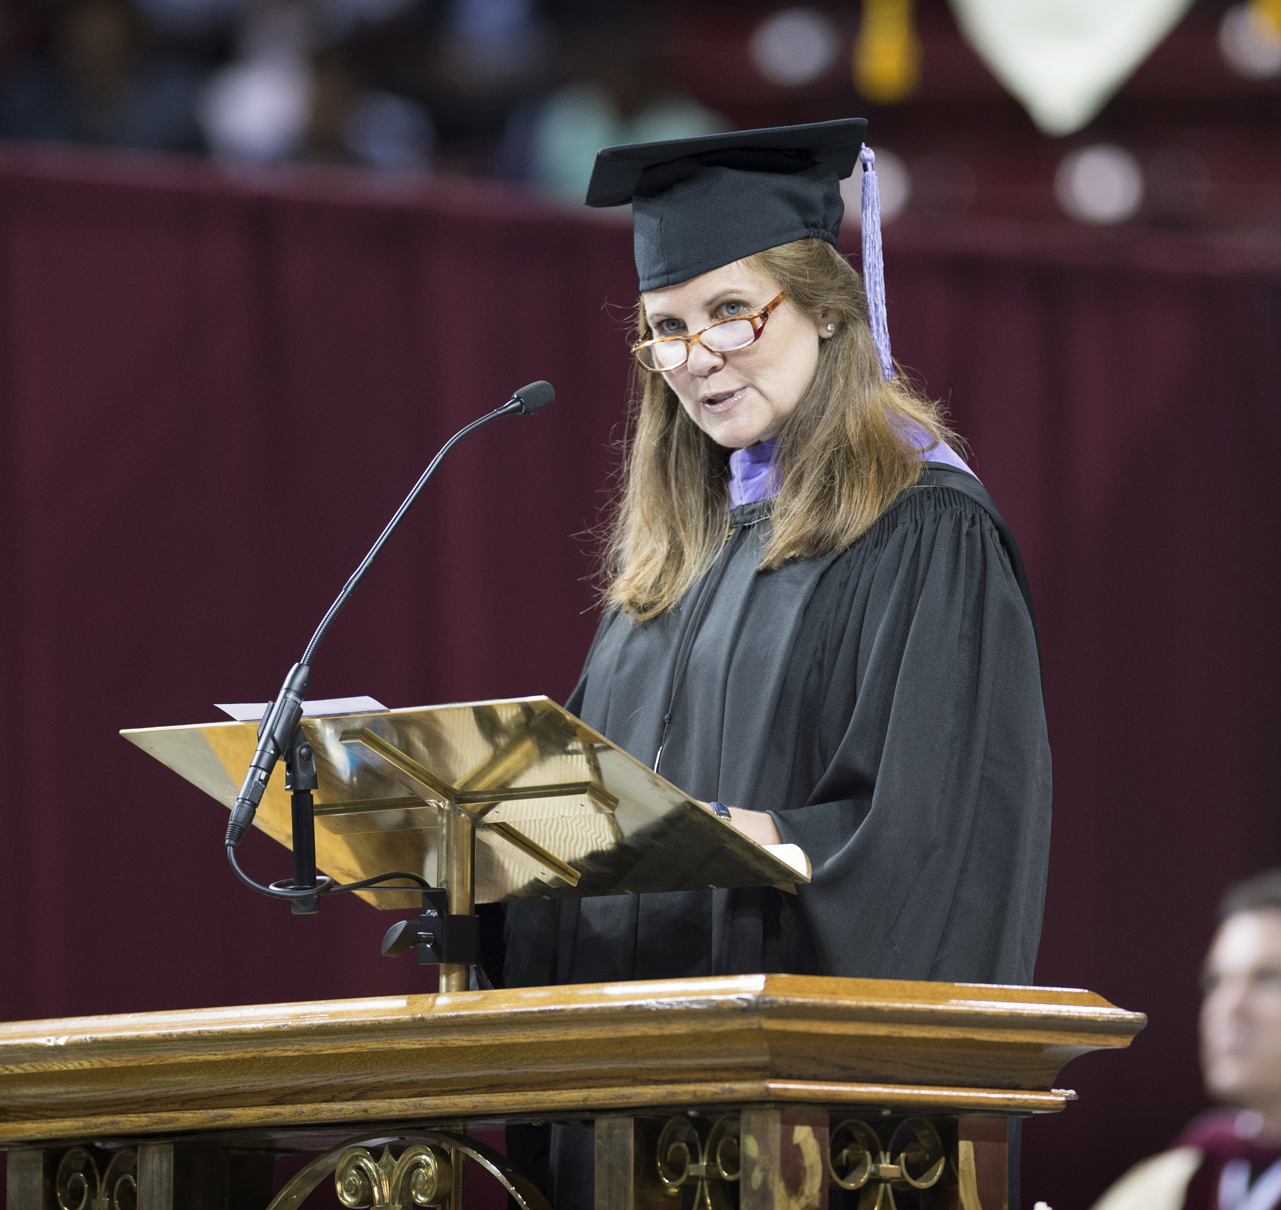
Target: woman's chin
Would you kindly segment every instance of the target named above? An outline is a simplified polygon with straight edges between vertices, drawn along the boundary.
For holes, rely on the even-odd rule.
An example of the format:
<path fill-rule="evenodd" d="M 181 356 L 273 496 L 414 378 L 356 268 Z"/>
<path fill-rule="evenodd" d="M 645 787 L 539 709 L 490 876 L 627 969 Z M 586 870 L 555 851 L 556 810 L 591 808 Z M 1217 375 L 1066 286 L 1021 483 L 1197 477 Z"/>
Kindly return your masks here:
<path fill-rule="evenodd" d="M 717 444 L 731 450 L 744 449 L 769 439 L 773 434 L 767 425 L 758 422 L 754 423 L 747 417 L 726 417 L 724 423 L 705 425 L 703 427 Z"/>

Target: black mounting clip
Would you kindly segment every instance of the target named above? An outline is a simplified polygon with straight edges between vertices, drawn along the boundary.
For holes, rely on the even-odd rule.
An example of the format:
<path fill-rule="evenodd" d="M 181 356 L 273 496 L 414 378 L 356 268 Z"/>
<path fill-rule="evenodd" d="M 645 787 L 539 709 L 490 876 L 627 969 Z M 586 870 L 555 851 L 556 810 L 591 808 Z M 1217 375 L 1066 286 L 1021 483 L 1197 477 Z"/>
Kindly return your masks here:
<path fill-rule="evenodd" d="M 447 892 L 442 889 L 429 889 L 422 892 L 422 912 L 417 919 L 405 920 L 392 925 L 385 935 L 382 944 L 382 955 L 392 957 L 400 955 L 413 946 L 417 946 L 419 964 L 449 963 L 473 967 L 479 962 L 479 921 L 475 915 L 448 915 Z"/>

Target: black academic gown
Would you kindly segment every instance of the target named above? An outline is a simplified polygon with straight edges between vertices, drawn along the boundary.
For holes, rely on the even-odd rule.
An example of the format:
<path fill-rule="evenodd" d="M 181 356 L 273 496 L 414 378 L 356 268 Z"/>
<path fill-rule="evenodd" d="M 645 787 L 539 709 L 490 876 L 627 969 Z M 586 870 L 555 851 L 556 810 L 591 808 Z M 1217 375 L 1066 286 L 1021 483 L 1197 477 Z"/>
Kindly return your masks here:
<path fill-rule="evenodd" d="M 770 528 L 769 501 L 732 511 L 732 533 L 715 564 L 675 608 L 643 624 L 611 610 L 602 621 L 568 709 L 649 766 L 663 743 L 660 773 L 692 796 L 771 814 L 783 841 L 799 844 L 812 860 L 814 878 L 794 895 L 762 888 L 513 903 L 507 908 L 505 978 L 508 986 L 771 972 L 1030 984 L 1040 932 L 1049 842 L 1050 765 L 1034 622 L 1016 544 L 984 488 L 968 474 L 928 463 L 921 478 L 846 552 L 757 570 Z M 555 1192 L 558 1209 L 590 1204 L 587 1186 L 573 1194 L 566 1185 Z"/>

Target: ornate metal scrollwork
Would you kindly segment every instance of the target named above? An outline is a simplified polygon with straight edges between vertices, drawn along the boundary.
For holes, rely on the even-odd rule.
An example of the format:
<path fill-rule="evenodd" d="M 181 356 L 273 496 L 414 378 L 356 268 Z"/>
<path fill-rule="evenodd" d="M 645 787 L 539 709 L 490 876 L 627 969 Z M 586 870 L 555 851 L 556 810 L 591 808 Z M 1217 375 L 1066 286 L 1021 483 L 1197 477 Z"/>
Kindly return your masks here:
<path fill-rule="evenodd" d="M 847 1119 L 839 1123 L 831 1133 L 830 1160 L 833 1183 L 846 1190 L 863 1190 L 858 1210 L 895 1210 L 894 1188 L 923 1190 L 933 1187 L 942 1177 L 946 1162 L 946 1153 L 936 1129 L 926 1119 L 914 1117 L 904 1120 L 893 1129 L 886 1143 L 882 1144 L 881 1136 L 866 1121 Z"/>
<path fill-rule="evenodd" d="M 73 1147 L 62 1156 L 57 1169 L 55 1181 L 55 1195 L 59 1210 L 136 1210 L 137 1196 L 137 1157 L 134 1149 L 123 1149 L 113 1153 L 101 1175 L 95 1155 L 84 1147 Z"/>
<path fill-rule="evenodd" d="M 737 1112 L 719 1117 L 704 1134 L 695 1119 L 675 1117 L 666 1122 L 658 1139 L 657 1150 L 658 1174 L 664 1191 L 673 1195 L 688 1182 L 697 1180 L 693 1210 L 728 1210 L 731 1204 L 725 1184 L 739 1181 L 741 1173 L 740 1122 Z"/>
<path fill-rule="evenodd" d="M 412 1128 L 401 1132 L 357 1136 L 317 1157 L 295 1174 L 270 1203 L 268 1210 L 298 1210 L 312 1191 L 333 1172 L 339 1199 L 345 1207 L 375 1207 L 379 1210 L 409 1210 L 416 1206 L 452 1206 L 453 1170 L 451 1152 L 468 1157 L 496 1179 L 511 1196 L 519 1210 L 552 1210 L 531 1182 L 511 1166 L 503 1155 L 464 1134 Z M 382 1156 L 376 1160 L 369 1148 L 383 1147 Z M 397 1154 L 392 1151 L 392 1144 L 405 1147 Z"/>
<path fill-rule="evenodd" d="M 447 1205 L 453 1184 L 453 1169 L 448 1152 L 430 1144 L 413 1144 L 395 1156 L 390 1146 L 386 1146 L 380 1159 L 375 1160 L 371 1152 L 362 1146 L 349 1147 L 340 1157 L 335 1171 L 335 1185 L 340 1202 L 346 1207 L 373 1207 L 380 1210 L 409 1210 L 414 1207 Z"/>

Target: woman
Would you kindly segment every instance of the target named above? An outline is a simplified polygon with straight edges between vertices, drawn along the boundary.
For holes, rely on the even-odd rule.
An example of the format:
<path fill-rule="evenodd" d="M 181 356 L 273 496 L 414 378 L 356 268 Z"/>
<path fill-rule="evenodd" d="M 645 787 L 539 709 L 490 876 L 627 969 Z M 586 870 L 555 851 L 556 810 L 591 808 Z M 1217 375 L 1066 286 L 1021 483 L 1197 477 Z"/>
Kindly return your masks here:
<path fill-rule="evenodd" d="M 568 709 L 696 798 L 730 806 L 731 822 L 758 841 L 798 843 L 814 864 L 810 885 L 509 904 L 506 973 L 508 986 L 765 972 L 1029 983 L 1039 934 L 1048 844 L 1050 781 L 1037 645 L 1015 544 L 986 492 L 946 443 L 949 435 L 935 408 L 893 375 L 886 342 L 879 348 L 862 281 L 834 248 L 843 210 L 838 182 L 858 164 L 864 123 L 852 120 L 602 151 L 587 200 L 602 206 L 632 201 L 641 289 L 636 355 L 644 378 L 608 562 L 607 608 Z M 559 1185 L 558 1204 L 577 1204 Z"/>

